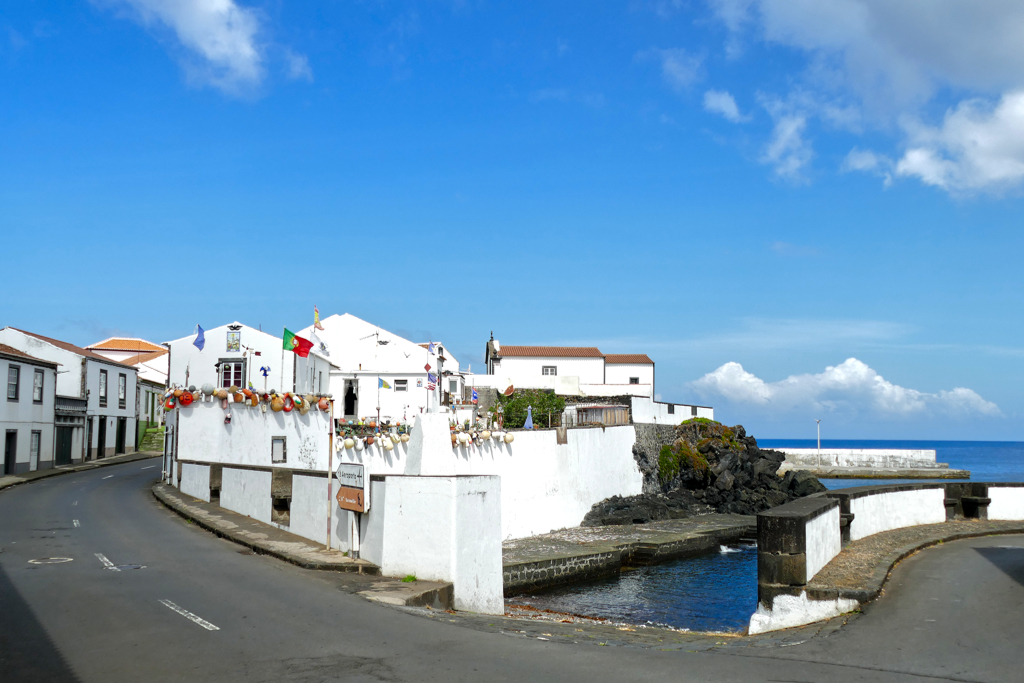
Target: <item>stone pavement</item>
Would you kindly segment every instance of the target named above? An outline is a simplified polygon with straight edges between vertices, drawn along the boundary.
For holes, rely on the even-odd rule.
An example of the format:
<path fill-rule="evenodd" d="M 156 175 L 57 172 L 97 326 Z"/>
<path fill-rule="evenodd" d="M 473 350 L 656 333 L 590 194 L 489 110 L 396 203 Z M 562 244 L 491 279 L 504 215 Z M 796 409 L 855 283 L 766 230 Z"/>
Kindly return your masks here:
<path fill-rule="evenodd" d="M 618 573 L 623 565 L 647 565 L 705 553 L 723 544 L 734 543 L 744 539 L 756 540 L 756 518 L 751 516 L 724 514 L 710 514 L 695 517 L 636 525 L 590 527 L 578 527 L 503 543 L 503 576 L 506 596 L 572 582 L 588 580 Z"/>
<path fill-rule="evenodd" d="M 60 466 L 53 468 L 24 473 L 17 475 L 6 475 L 0 476 L 0 490 L 13 486 L 55 476 L 84 471 L 151 458 L 160 457 L 161 452 L 151 452 L 142 451 L 123 455 L 110 456 L 80 464 Z"/>
<path fill-rule="evenodd" d="M 247 547 L 257 553 L 271 556 L 307 569 L 322 570 L 380 576 L 380 567 L 366 560 L 353 558 L 337 550 L 327 551 L 323 545 L 224 508 L 189 496 L 166 484 L 158 483 L 151 488 L 155 498 L 174 512 L 218 536 Z M 358 594 L 368 599 L 391 605 L 429 607 L 436 609 L 451 609 L 453 602 L 452 583 L 421 581 L 404 582 L 397 578 L 382 577 Z"/>

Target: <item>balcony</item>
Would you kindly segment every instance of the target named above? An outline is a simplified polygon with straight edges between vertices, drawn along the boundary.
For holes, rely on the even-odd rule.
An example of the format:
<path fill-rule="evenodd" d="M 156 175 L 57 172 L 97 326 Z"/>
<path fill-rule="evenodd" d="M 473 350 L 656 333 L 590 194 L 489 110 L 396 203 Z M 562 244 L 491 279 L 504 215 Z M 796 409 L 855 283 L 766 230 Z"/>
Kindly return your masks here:
<path fill-rule="evenodd" d="M 87 399 L 63 396 L 56 396 L 55 411 L 57 414 L 70 415 L 85 415 L 87 410 Z"/>

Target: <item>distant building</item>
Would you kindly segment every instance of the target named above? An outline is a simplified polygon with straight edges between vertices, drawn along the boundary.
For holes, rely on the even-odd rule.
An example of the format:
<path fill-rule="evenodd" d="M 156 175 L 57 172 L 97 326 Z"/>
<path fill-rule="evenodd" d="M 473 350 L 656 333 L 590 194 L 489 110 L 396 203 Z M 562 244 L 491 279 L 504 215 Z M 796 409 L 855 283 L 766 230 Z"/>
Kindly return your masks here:
<path fill-rule="evenodd" d="M 137 369 L 72 344 L 11 327 L 0 328 L 0 342 L 36 358 L 61 365 L 56 380 L 55 425 L 70 429 L 72 460 L 91 459 L 135 451 L 137 428 Z M 57 453 L 67 448 L 59 433 L 57 439 Z M 74 434 L 75 429 L 85 429 L 84 439 L 78 441 Z M 81 443 L 81 453 L 76 452 L 75 443 Z"/>
<path fill-rule="evenodd" d="M 2 474 L 18 474 L 39 469 L 48 469 L 54 467 L 55 410 L 57 363 L 36 358 L 5 344 L 0 344 L 0 372 L 5 379 L 6 400 L 0 402 L 0 430 L 4 434 Z"/>
<path fill-rule="evenodd" d="M 139 424 L 139 438 L 144 433 L 145 429 L 158 426 L 163 422 L 162 398 L 167 385 L 169 352 L 167 348 L 144 339 L 120 337 L 112 337 L 84 348 L 97 354 L 136 368 L 138 375 L 137 407 L 136 414 Z"/>

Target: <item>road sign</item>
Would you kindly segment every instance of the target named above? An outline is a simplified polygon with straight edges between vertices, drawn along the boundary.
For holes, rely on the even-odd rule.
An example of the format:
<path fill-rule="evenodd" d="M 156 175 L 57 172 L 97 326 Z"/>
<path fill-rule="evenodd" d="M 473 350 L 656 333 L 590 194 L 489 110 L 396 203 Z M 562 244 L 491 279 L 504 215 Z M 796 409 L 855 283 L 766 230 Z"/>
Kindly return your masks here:
<path fill-rule="evenodd" d="M 336 498 L 341 509 L 359 512 L 366 512 L 364 477 L 364 465 L 356 463 L 341 463 L 335 471 L 340 485 Z"/>

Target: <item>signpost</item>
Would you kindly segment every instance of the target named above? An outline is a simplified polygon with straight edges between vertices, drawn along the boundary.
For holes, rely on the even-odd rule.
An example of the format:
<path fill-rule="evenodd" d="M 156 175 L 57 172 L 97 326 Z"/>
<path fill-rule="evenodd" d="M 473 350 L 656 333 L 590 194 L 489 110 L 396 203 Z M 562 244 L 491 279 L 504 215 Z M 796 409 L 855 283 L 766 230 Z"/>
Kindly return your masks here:
<path fill-rule="evenodd" d="M 340 508 L 360 513 L 366 512 L 365 498 L 364 465 L 355 463 L 340 463 L 336 472 L 339 484 L 337 496 L 337 501 Z"/>

